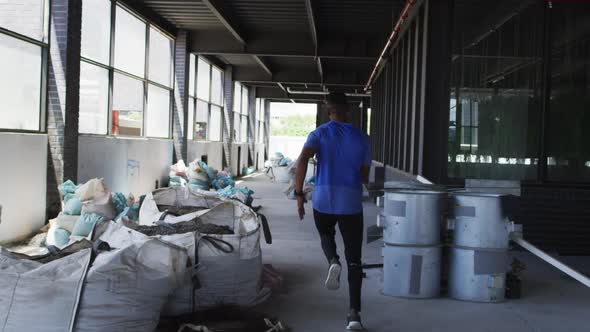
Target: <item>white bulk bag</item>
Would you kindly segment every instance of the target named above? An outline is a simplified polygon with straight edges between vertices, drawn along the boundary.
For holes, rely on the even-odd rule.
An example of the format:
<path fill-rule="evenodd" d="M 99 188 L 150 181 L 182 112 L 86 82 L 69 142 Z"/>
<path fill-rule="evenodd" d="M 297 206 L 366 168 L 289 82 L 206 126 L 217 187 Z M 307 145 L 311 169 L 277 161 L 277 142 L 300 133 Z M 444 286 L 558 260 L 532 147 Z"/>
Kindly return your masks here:
<path fill-rule="evenodd" d="M 35 331 L 56 332 L 72 331 L 81 291 L 91 257 L 91 249 L 85 249 L 67 256 L 44 264 L 32 260 L 24 259 L 22 255 L 15 255 L 0 247 L 0 331 L 5 332 Z"/>

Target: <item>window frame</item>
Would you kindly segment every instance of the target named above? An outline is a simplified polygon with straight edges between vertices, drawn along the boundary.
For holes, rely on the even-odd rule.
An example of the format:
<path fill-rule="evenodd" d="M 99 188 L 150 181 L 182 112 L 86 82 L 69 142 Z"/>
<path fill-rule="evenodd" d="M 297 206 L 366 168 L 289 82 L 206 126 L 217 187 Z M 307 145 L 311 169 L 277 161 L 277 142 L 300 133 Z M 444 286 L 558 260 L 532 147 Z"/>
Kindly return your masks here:
<path fill-rule="evenodd" d="M 176 49 L 176 39 L 173 35 L 161 28 L 153 22 L 138 13 L 123 2 L 116 0 L 103 0 L 109 2 L 111 6 L 110 11 L 110 31 L 109 54 L 108 65 L 95 61 L 80 54 L 80 61 L 92 65 L 108 70 L 109 74 L 109 82 L 107 118 L 107 134 L 83 133 L 79 133 L 79 135 L 109 137 L 134 138 L 171 139 L 173 122 L 172 119 L 172 109 L 174 94 L 174 84 L 176 77 L 175 73 Z M 117 6 L 145 24 L 145 42 L 146 48 L 144 56 L 144 78 L 114 67 L 115 57 L 116 15 Z M 130 135 L 113 134 L 112 125 L 113 99 L 114 95 L 113 90 L 115 73 L 140 81 L 143 87 L 142 124 L 141 132 L 140 136 Z M 171 76 L 170 87 L 155 81 L 149 80 L 149 72 L 150 36 L 152 29 L 171 40 L 173 49 L 171 60 Z M 149 95 L 148 91 L 150 84 L 169 91 L 168 128 L 168 135 L 164 137 L 146 135 L 146 130 L 148 111 L 148 103 Z"/>
<path fill-rule="evenodd" d="M 47 95 L 48 83 L 48 68 L 49 50 L 51 39 L 50 29 L 51 15 L 51 0 L 44 0 L 43 7 L 42 27 L 43 37 L 41 41 L 34 38 L 0 26 L 0 34 L 40 47 L 41 59 L 39 78 L 40 89 L 39 92 L 38 121 L 38 129 L 28 129 L 0 128 L 0 133 L 47 133 L 47 119 L 48 99 Z"/>
<path fill-rule="evenodd" d="M 188 102 L 193 105 L 193 136 L 191 140 L 199 142 L 223 142 L 224 112 L 224 99 L 225 95 L 224 82 L 224 69 L 216 65 L 204 57 L 191 53 L 189 57 L 189 74 L 188 81 L 194 80 L 193 91 L 191 91 L 189 83 Z M 197 111 L 197 104 L 199 101 L 207 104 L 207 123 L 206 138 L 204 139 L 197 138 L 194 132 L 196 127 Z M 198 88 L 198 68 L 199 61 L 207 63 L 209 72 L 208 91 L 208 101 L 197 96 Z M 221 121 L 219 129 L 219 140 L 211 140 L 211 130 L 213 129 L 211 125 L 212 113 L 212 106 L 219 107 L 221 112 Z M 213 69 L 215 69 L 221 72 L 221 104 L 218 104 L 212 101 Z M 194 57 L 194 67 L 191 71 L 191 62 Z"/>

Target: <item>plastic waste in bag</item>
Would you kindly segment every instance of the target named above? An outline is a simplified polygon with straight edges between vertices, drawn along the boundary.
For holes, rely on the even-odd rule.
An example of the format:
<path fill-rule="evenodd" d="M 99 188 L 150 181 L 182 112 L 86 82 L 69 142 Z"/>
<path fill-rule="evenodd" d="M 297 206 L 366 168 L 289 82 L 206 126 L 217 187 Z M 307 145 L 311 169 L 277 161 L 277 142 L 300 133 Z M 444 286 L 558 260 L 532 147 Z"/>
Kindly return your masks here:
<path fill-rule="evenodd" d="M 180 160 L 175 164 L 171 166 L 170 167 L 169 177 L 177 177 L 175 176 L 187 178 L 187 167 L 183 160 Z"/>
<path fill-rule="evenodd" d="M 212 167 L 208 166 L 205 162 L 201 161 L 199 161 L 199 165 L 206 173 L 210 181 L 216 178 L 217 176 L 217 171 L 215 171 Z"/>
<path fill-rule="evenodd" d="M 69 242 L 70 236 L 70 232 L 60 227 L 56 223 L 50 226 L 45 242 L 47 246 L 55 246 L 59 248 L 66 246 Z"/>
<path fill-rule="evenodd" d="M 101 196 L 94 197 L 91 201 L 84 202 L 82 209 L 82 213 L 93 213 L 98 214 L 104 217 L 109 220 L 115 219 L 117 212 L 110 193 L 107 192 Z"/>
<path fill-rule="evenodd" d="M 179 186 L 183 187 L 187 185 L 187 180 L 182 177 L 178 176 L 170 176 L 169 179 L 169 186 L 172 187 Z"/>
<path fill-rule="evenodd" d="M 114 205 L 117 215 L 123 212 L 123 211 L 127 206 L 127 198 L 120 192 L 114 192 L 116 193 L 112 193 L 112 201 Z"/>
<path fill-rule="evenodd" d="M 82 203 L 78 197 L 71 193 L 69 193 L 64 196 L 64 204 L 63 213 L 69 215 L 81 215 Z"/>
<path fill-rule="evenodd" d="M 232 177 L 228 175 L 229 176 L 219 176 L 212 181 L 212 184 L 215 189 L 222 189 L 228 186 L 233 186 L 235 185 L 235 181 Z"/>
<path fill-rule="evenodd" d="M 86 213 L 81 215 L 75 225 L 71 235 L 75 236 L 86 237 L 90 234 L 96 224 L 104 218 L 102 216 L 94 213 Z"/>
<path fill-rule="evenodd" d="M 104 185 L 104 179 L 95 178 L 90 180 L 76 189 L 75 193 L 82 202 L 89 200 L 91 200 L 96 197 L 102 197 L 106 192 Z"/>
<path fill-rule="evenodd" d="M 60 185 L 58 187 L 59 192 L 65 197 L 65 195 L 69 194 L 73 194 L 79 186 L 74 183 L 73 181 L 69 180 L 66 181 Z"/>
<path fill-rule="evenodd" d="M 189 186 L 194 189 L 205 190 L 205 191 L 209 190 L 210 184 L 208 180 L 199 180 L 191 179 L 189 182 Z"/>

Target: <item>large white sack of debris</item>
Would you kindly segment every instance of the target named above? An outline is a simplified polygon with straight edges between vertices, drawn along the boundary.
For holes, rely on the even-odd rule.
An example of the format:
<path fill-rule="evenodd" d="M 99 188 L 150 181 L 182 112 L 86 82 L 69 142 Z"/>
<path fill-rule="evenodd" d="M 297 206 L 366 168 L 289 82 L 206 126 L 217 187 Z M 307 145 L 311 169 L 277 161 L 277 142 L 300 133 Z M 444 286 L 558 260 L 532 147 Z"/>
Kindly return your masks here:
<path fill-rule="evenodd" d="M 159 321 L 160 313 L 169 296 L 179 285 L 185 276 L 188 256 L 186 250 L 157 239 L 147 237 L 121 225 L 110 222 L 104 232 L 100 235 L 100 240 L 108 243 L 112 250 L 99 253 L 88 272 L 78 311 L 75 327 L 75 331 L 154 331 Z"/>
<path fill-rule="evenodd" d="M 72 331 L 81 291 L 91 258 L 91 249 L 87 248 L 67 256 L 44 263 L 32 260 L 29 256 L 14 254 L 0 247 L 0 331 L 5 332 L 35 331 L 56 332 Z"/>
<path fill-rule="evenodd" d="M 195 191 L 185 187 L 175 187 L 157 191 L 151 196 L 146 196 L 143 204 L 154 206 L 191 206 L 206 209 L 189 214 L 192 219 L 185 216 L 175 217 L 168 216 L 163 218 L 152 215 L 151 220 L 155 223 L 159 220 L 172 224 L 196 219 L 204 225 L 210 224 L 230 228 L 234 234 L 213 234 L 195 231 L 187 233 L 161 236 L 162 240 L 187 248 L 191 267 L 183 285 L 171 296 L 163 311 L 164 315 L 174 316 L 193 312 L 199 310 L 224 305 L 252 306 L 262 302 L 270 296 L 270 290 L 262 287 L 262 265 L 260 244 L 261 228 L 257 215 L 251 208 L 237 201 L 221 199 L 210 193 Z"/>

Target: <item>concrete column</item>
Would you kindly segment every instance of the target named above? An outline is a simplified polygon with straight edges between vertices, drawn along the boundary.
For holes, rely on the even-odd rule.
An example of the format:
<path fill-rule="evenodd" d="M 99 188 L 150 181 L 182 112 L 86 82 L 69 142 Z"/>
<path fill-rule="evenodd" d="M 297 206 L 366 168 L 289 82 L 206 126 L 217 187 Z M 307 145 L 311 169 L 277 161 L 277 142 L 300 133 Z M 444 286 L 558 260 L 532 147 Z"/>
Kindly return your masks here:
<path fill-rule="evenodd" d="M 47 197 L 47 214 L 49 218 L 56 216 L 61 209 L 60 198 L 57 187 L 67 179 L 77 180 L 78 148 L 79 89 L 82 1 L 76 0 L 52 0 L 50 8 L 50 42 L 48 68 L 48 87 L 47 128 L 48 138 Z"/>
<path fill-rule="evenodd" d="M 188 32 L 185 30 L 179 30 L 177 36 L 175 47 L 175 83 L 173 113 L 173 126 L 174 154 L 174 163 L 181 159 L 187 161 L 188 153 L 188 144 L 187 140 L 188 134 L 188 76 L 189 67 Z"/>
<path fill-rule="evenodd" d="M 248 91 L 248 135 L 247 135 L 249 151 L 248 160 L 248 166 L 255 165 L 256 151 L 256 125 L 257 121 L 256 114 L 256 87 L 250 87 Z"/>
<path fill-rule="evenodd" d="M 233 67 L 228 65 L 224 70 L 224 97 L 223 120 L 223 134 L 222 132 L 224 158 L 223 163 L 223 167 L 230 166 L 231 164 L 231 148 L 233 141 L 233 98 L 234 90 L 233 71 Z"/>

